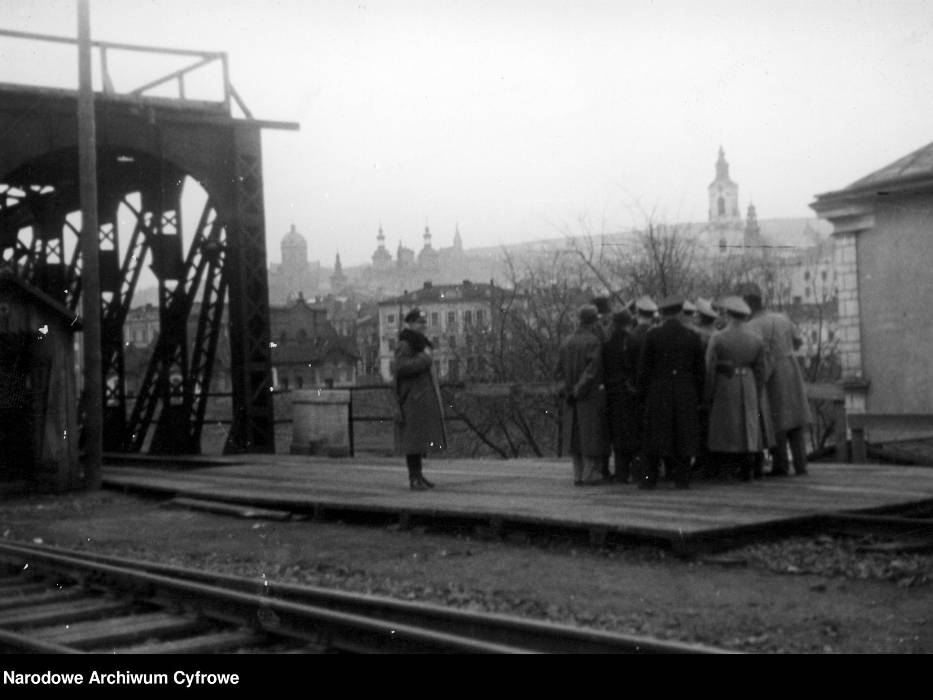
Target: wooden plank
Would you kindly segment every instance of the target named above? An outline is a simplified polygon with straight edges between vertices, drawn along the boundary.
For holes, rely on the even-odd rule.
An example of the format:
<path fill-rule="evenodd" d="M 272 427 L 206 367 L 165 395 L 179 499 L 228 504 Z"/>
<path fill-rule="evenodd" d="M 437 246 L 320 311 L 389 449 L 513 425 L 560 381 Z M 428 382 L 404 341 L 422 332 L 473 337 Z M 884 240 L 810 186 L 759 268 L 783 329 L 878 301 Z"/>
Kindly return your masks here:
<path fill-rule="evenodd" d="M 933 431 L 933 414 L 921 414 L 855 413 L 850 413 L 847 418 L 850 428 L 857 429 L 888 429 Z"/>
<path fill-rule="evenodd" d="M 62 602 L 74 599 L 86 594 L 86 591 L 79 586 L 75 586 L 68 589 L 61 589 L 45 590 L 34 594 L 0 599 L 0 610 L 25 606 L 31 606 L 48 603 Z"/>
<path fill-rule="evenodd" d="M 7 598 L 17 596 L 24 596 L 29 594 L 47 590 L 50 586 L 43 582 L 21 582 L 19 583 L 0 586 L 0 598 Z"/>
<path fill-rule="evenodd" d="M 202 634 L 182 639 L 160 642 L 148 643 L 109 650 L 117 654 L 179 654 L 216 653 L 234 649 L 252 646 L 258 646 L 264 642 L 265 635 L 252 630 L 233 630 Z"/>
<path fill-rule="evenodd" d="M 485 524 L 499 522 L 518 528 L 539 527 L 580 531 L 583 535 L 602 527 L 613 537 L 619 535 L 675 542 L 682 532 L 687 541 L 695 537 L 727 538 L 773 527 L 791 527 L 810 516 L 845 511 L 875 511 L 896 508 L 933 500 L 933 470 L 909 470 L 889 465 L 813 464 L 809 476 L 759 480 L 747 483 L 696 481 L 690 491 L 676 491 L 664 482 L 653 492 L 640 491 L 632 485 L 610 485 L 586 490 L 572 488 L 570 460 L 548 459 L 488 460 L 432 459 L 431 472 L 439 487 L 429 494 L 413 494 L 405 487 L 404 466 L 397 458 L 358 458 L 351 460 L 310 460 L 279 455 L 256 455 L 253 463 L 201 473 L 121 469 L 116 481 L 204 500 L 212 497 L 243 504 L 307 514 L 329 510 L 367 517 L 372 514 L 401 516 L 402 522 L 420 521 L 471 520 Z"/>
<path fill-rule="evenodd" d="M 181 497 L 177 497 L 163 505 L 166 507 L 178 507 L 250 519 L 262 519 L 284 521 L 291 519 L 292 513 L 288 511 L 259 508 L 221 502 Z"/>
<path fill-rule="evenodd" d="M 844 401 L 844 391 L 841 385 L 833 383 L 805 383 L 805 391 L 808 399 L 816 401 Z"/>
<path fill-rule="evenodd" d="M 56 625 L 118 612 L 126 608 L 125 602 L 97 598 L 72 602 L 36 605 L 25 608 L 20 608 L 0 613 L 0 625 L 5 626 L 34 625 Z"/>
<path fill-rule="evenodd" d="M 36 631 L 35 636 L 41 640 L 66 645 L 100 648 L 105 645 L 119 645 L 163 634 L 178 634 L 196 629 L 201 623 L 194 617 L 159 612 L 118 617 L 71 624 L 66 628 L 57 627 L 52 629 Z"/>

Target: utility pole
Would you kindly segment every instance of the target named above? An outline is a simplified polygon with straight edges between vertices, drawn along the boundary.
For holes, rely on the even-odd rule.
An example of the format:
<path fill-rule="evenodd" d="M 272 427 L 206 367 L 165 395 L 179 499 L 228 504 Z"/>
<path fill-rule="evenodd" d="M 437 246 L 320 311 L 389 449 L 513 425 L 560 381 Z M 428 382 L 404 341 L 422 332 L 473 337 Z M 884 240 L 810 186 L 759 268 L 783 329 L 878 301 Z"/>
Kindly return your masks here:
<path fill-rule="evenodd" d="M 92 80 L 89 0 L 78 0 L 78 60 L 79 64 L 78 123 L 79 176 L 82 227 L 80 241 L 80 250 L 82 262 L 82 305 L 83 327 L 85 413 L 84 421 L 86 460 L 84 467 L 86 490 L 97 490 L 101 485 L 103 407 L 102 355 L 101 350 L 101 319 L 99 261 L 99 239 L 95 109 Z"/>

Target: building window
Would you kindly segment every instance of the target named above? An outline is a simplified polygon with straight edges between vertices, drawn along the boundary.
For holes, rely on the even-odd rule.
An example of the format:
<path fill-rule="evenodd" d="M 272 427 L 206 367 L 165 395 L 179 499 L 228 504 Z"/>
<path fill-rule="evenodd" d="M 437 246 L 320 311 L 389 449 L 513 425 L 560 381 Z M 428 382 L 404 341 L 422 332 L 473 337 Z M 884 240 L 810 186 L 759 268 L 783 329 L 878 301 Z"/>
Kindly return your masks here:
<path fill-rule="evenodd" d="M 389 339 L 388 342 L 388 348 L 390 352 L 395 352 L 396 348 L 396 340 L 394 339 Z"/>
<path fill-rule="evenodd" d="M 287 378 L 283 378 L 281 383 L 281 387 L 283 390 L 288 391 L 289 387 L 289 382 Z"/>
<path fill-rule="evenodd" d="M 447 324 L 450 325 L 454 325 L 456 322 L 456 312 L 452 311 L 448 311 L 450 312 L 447 312 Z"/>
<path fill-rule="evenodd" d="M 455 349 L 456 347 L 456 336 L 454 335 L 449 335 L 447 338 L 447 343 L 449 348 L 451 349 Z"/>
<path fill-rule="evenodd" d="M 430 319 L 431 325 L 433 326 L 437 326 L 439 322 L 439 316 L 438 312 L 431 312 Z"/>
<path fill-rule="evenodd" d="M 465 310 L 463 313 L 463 322 L 466 327 L 472 325 L 472 310 Z"/>
<path fill-rule="evenodd" d="M 485 315 L 483 309 L 476 309 L 476 320 L 477 324 L 483 324 L 485 320 Z"/>
<path fill-rule="evenodd" d="M 720 196 L 718 199 L 717 208 L 719 216 L 725 216 L 726 213 L 725 202 L 724 198 Z"/>
<path fill-rule="evenodd" d="M 386 314 L 386 321 L 387 325 L 393 325 L 395 322 L 395 314 Z"/>
<path fill-rule="evenodd" d="M 301 376 L 297 376 L 296 379 L 296 387 L 299 389 L 303 388 L 303 377 Z"/>

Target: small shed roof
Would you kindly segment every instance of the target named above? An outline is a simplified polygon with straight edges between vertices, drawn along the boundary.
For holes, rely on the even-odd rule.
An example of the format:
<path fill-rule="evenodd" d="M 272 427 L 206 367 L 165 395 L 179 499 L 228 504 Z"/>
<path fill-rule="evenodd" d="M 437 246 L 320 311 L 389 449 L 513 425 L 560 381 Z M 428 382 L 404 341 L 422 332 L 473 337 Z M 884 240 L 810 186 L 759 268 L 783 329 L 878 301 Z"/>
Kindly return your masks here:
<path fill-rule="evenodd" d="M 824 193 L 816 196 L 816 201 L 810 206 L 819 212 L 829 204 L 841 200 L 852 200 L 879 195 L 933 189 L 933 143 L 930 143 L 900 158 L 886 166 L 863 177 L 841 190 Z"/>

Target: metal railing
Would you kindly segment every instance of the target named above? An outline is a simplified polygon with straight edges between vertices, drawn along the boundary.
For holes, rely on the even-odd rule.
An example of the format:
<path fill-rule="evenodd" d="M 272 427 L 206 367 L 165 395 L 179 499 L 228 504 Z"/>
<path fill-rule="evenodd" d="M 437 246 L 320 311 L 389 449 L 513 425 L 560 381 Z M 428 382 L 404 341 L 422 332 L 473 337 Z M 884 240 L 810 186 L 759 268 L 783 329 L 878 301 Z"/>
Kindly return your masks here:
<path fill-rule="evenodd" d="M 248 120 L 254 117 L 229 80 L 229 64 L 226 52 L 212 52 L 92 40 L 91 47 L 97 51 L 103 92 L 107 94 L 123 94 L 142 97 L 154 88 L 174 82 L 177 87 L 179 100 L 187 100 L 185 79 L 194 72 L 216 62 L 220 65 L 222 76 L 222 90 L 223 98 L 219 102 L 229 114 L 232 101 L 236 103 Z M 192 64 L 171 72 L 130 90 L 122 91 L 115 90 L 109 66 L 108 52 L 125 51 L 167 56 L 187 56 L 196 59 Z M 74 45 L 77 49 L 77 39 L 55 35 L 0 29 L 0 37 Z"/>

